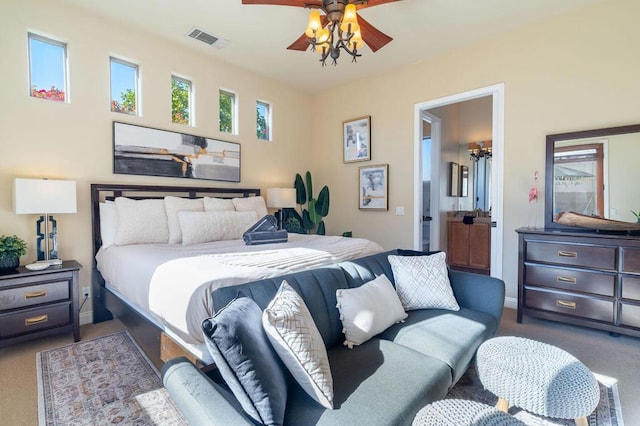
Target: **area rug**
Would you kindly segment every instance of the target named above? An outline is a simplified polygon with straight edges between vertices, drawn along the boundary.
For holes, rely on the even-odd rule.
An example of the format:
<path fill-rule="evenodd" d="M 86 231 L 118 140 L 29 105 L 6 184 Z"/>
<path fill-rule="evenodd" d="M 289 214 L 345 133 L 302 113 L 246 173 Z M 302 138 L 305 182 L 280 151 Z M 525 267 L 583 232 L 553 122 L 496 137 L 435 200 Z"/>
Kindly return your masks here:
<path fill-rule="evenodd" d="M 588 418 L 589 426 L 624 426 L 616 380 L 606 376 L 595 374 L 600 386 L 600 400 L 596 409 Z M 474 365 L 472 366 L 448 394 L 446 398 L 468 399 L 494 406 L 497 402 L 498 398 L 490 392 L 485 390 L 478 378 Z M 535 426 L 575 426 L 575 422 L 571 420 L 553 419 L 534 415 L 516 407 L 510 407 L 509 413 L 528 425 Z"/>
<path fill-rule="evenodd" d="M 84 341 L 36 354 L 38 389 L 38 416 L 40 425 L 103 425 L 110 424 L 143 425 L 182 425 L 186 424 L 163 387 L 158 371 L 140 349 L 127 331 Z"/>

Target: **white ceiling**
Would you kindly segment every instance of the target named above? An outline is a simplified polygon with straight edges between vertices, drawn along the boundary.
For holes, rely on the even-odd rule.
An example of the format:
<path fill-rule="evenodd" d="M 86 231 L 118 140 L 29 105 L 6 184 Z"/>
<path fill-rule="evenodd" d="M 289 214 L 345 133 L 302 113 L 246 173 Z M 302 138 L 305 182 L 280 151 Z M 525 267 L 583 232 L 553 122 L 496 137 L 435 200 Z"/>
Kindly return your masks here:
<path fill-rule="evenodd" d="M 349 56 L 343 55 L 336 66 L 329 65 L 323 68 L 318 60 L 319 56 L 311 52 L 290 51 L 285 48 L 301 35 L 307 23 L 308 9 L 284 6 L 242 5 L 241 0 L 56 0 L 102 15 L 165 39 L 173 41 L 224 61 L 311 92 L 320 89 L 342 84 L 360 77 L 381 73 L 400 66 L 437 55 L 449 50 L 509 31 L 521 26 L 601 0 L 404 0 L 365 9 L 359 13 L 374 26 L 395 39 L 374 54 L 365 46 L 357 63 L 353 65 Z M 218 49 L 185 36 L 194 26 L 229 42 L 224 48 Z"/>

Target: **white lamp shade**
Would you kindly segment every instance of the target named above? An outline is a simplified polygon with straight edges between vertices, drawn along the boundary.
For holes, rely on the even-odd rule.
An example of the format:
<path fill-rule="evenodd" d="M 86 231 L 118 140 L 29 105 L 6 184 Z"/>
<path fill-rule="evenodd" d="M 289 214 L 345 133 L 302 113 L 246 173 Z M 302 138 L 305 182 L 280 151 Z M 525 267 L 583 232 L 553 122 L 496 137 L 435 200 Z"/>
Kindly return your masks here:
<path fill-rule="evenodd" d="M 267 188 L 267 206 L 271 208 L 290 208 L 295 207 L 296 203 L 296 193 L 295 188 Z"/>
<path fill-rule="evenodd" d="M 16 214 L 43 214 L 66 213 L 77 213 L 76 188 L 76 182 L 72 181 L 37 179 L 15 179 L 14 184 L 14 210 Z"/>

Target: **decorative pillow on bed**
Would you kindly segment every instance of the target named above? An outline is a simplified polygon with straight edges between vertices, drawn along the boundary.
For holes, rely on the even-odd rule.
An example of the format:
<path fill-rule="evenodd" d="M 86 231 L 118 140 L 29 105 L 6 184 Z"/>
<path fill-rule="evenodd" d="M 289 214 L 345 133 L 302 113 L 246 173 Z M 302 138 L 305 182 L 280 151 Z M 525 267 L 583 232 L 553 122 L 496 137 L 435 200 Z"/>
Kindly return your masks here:
<path fill-rule="evenodd" d="M 202 325 L 206 344 L 221 375 L 246 412 L 260 424 L 273 425 L 283 425 L 287 394 L 286 371 L 272 348 L 262 327 L 261 321 L 262 311 L 251 298 L 241 297 L 232 301 L 213 317 L 205 320 Z"/>
<path fill-rule="evenodd" d="M 263 326 L 273 347 L 280 358 L 302 388 L 313 398 L 323 406 L 329 409 L 333 409 L 333 381 L 325 345 L 319 332 L 303 299 L 284 279 L 281 286 L 273 299 L 264 311 L 262 318 Z"/>
<path fill-rule="evenodd" d="M 386 276 L 383 274 L 359 287 L 347 289 L 338 289 L 336 293 L 337 303 L 346 339 L 344 343 L 351 349 L 355 345 L 360 345 L 394 324 L 402 321 L 408 316 L 401 303 L 392 284 Z"/>
<path fill-rule="evenodd" d="M 253 196 L 255 197 L 233 198 L 232 200 L 236 211 L 256 211 L 258 219 L 268 215 L 268 213 L 264 198 L 261 196 Z"/>
<path fill-rule="evenodd" d="M 212 197 L 204 197 L 204 211 L 235 211 L 235 207 L 231 199 L 218 198 Z"/>
<path fill-rule="evenodd" d="M 237 239 L 241 239 L 245 230 L 258 220 L 256 213 L 252 211 L 243 212 L 229 211 L 194 212 L 188 211 L 180 211 L 178 216 L 182 233 L 182 244 L 185 245 L 217 241 Z"/>
<path fill-rule="evenodd" d="M 181 211 L 196 211 L 200 212 L 204 211 L 204 203 L 202 198 L 192 199 L 170 196 L 166 196 L 164 199 L 167 216 L 169 233 L 169 238 L 168 242 L 173 244 L 182 242 L 182 234 L 178 217 L 178 213 Z"/>
<path fill-rule="evenodd" d="M 449 280 L 445 253 L 441 252 L 428 256 L 388 256 L 396 285 L 396 291 L 405 310 L 424 309 L 434 309 L 459 310 L 459 306 L 456 300 Z"/>
<path fill-rule="evenodd" d="M 99 203 L 100 225 L 100 232 L 102 243 L 102 247 L 105 248 L 115 244 L 118 221 L 118 214 L 116 204 L 112 201 L 108 201 Z"/>
<path fill-rule="evenodd" d="M 116 246 L 117 245 L 160 243 L 167 243 L 169 238 L 167 216 L 163 199 L 157 199 L 135 200 L 124 197 L 117 197 L 115 200 L 118 216 L 118 224 L 115 241 Z"/>

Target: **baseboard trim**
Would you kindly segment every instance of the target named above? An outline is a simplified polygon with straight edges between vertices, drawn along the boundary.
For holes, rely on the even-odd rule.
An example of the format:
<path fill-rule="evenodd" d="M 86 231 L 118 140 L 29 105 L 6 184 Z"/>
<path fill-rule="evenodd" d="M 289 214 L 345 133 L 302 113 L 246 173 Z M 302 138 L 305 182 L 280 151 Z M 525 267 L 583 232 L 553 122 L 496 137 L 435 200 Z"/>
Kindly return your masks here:
<path fill-rule="evenodd" d="M 517 298 L 507 297 L 505 297 L 504 307 L 512 309 L 517 310 Z"/>

